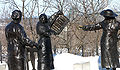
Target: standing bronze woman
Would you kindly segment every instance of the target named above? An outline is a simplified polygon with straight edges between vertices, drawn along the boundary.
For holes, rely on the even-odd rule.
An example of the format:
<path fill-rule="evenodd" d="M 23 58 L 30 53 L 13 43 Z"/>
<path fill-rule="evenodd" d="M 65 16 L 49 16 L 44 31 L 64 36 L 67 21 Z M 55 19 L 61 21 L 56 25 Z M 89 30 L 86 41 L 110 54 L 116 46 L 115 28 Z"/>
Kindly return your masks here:
<path fill-rule="evenodd" d="M 5 33 L 8 44 L 7 50 L 8 52 L 8 66 L 9 70 L 26 70 L 26 67 L 25 58 L 26 60 L 25 55 L 25 46 L 29 46 L 34 47 L 32 46 L 37 46 L 37 45 L 36 43 L 31 41 L 27 36 L 25 32 L 23 27 L 19 24 L 21 20 L 22 16 L 22 12 L 18 10 L 16 10 L 12 12 L 12 16 L 10 17 L 14 20 L 12 22 L 7 25 L 5 29 Z"/>
<path fill-rule="evenodd" d="M 37 24 L 36 29 L 38 36 L 39 34 L 39 39 L 38 44 L 39 44 L 38 59 L 38 70 L 49 70 L 54 69 L 53 58 L 51 43 L 51 38 L 49 37 L 53 34 L 54 35 L 59 35 L 62 31 L 69 21 L 69 20 L 68 18 L 64 16 L 63 12 L 59 10 L 59 11 L 54 13 L 48 20 L 47 17 L 45 14 L 41 14 L 39 17 L 39 22 Z"/>
<path fill-rule="evenodd" d="M 38 53 L 38 70 L 49 70 L 54 69 L 53 58 L 52 50 L 51 45 L 51 40 L 50 36 L 53 31 L 50 29 L 50 26 L 48 22 L 47 16 L 45 14 L 41 14 L 39 17 L 39 22 L 37 24 L 36 29 L 38 36 L 39 34 L 39 39 L 38 43 L 39 45 L 38 50 L 39 48 Z"/>
<path fill-rule="evenodd" d="M 103 29 L 103 33 L 101 39 L 101 45 L 100 43 L 101 47 L 101 60 L 102 68 L 105 68 L 109 70 L 111 67 L 113 70 L 117 70 L 116 69 L 119 65 L 119 54 L 117 48 L 117 43 L 120 38 L 120 36 L 118 36 L 118 30 L 120 30 L 120 23 L 114 18 L 118 15 L 111 10 L 109 9 L 106 10 L 104 10 L 99 14 L 103 16 L 104 16 L 105 19 L 101 22 L 96 24 L 91 25 L 87 25 L 82 27 L 81 28 L 86 31 L 91 31 L 96 30 Z"/>

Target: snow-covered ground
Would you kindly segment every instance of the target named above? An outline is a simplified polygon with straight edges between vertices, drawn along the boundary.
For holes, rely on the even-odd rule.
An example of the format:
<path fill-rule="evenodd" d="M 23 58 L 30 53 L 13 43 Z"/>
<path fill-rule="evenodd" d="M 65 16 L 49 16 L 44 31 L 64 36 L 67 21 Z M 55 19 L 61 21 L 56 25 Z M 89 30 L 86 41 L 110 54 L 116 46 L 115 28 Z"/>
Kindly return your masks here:
<path fill-rule="evenodd" d="M 8 70 L 8 67 L 6 62 L 2 62 L 2 64 L 0 61 L 0 70 Z"/>
<path fill-rule="evenodd" d="M 90 63 L 90 68 L 89 66 L 90 70 L 99 70 L 98 65 L 98 56 L 92 57 L 83 57 L 71 54 L 67 53 L 63 53 L 63 54 L 56 55 L 54 59 L 55 70 L 75 70 L 73 69 L 74 65 L 78 64 L 80 66 L 83 64 L 88 66 L 86 67 L 88 67 Z M 88 65 L 86 64 L 89 63 Z"/>
<path fill-rule="evenodd" d="M 101 66 L 100 61 L 101 63 L 99 56 L 97 56 L 91 57 L 93 56 L 89 57 L 83 57 L 75 55 L 68 53 L 64 53 L 56 55 L 54 57 L 54 63 L 55 69 L 53 70 L 104 70 L 106 69 L 102 69 Z M 2 65 L 6 65 L 5 68 L 6 66 L 6 70 L 8 70 L 7 65 L 4 61 L 2 64 L 0 62 L 0 66 Z M 29 64 L 29 70 L 32 70 L 32 66 L 30 61 Z M 35 66 L 37 70 L 37 59 L 34 61 L 36 61 Z M 120 70 L 120 69 L 116 69 L 119 70 Z"/>

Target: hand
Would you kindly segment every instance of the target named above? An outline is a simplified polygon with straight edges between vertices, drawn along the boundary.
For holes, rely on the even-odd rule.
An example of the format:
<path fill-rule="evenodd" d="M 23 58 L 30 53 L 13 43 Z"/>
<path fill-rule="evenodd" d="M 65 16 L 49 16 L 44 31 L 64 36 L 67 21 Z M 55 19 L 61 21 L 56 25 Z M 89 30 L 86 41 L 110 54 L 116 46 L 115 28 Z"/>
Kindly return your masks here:
<path fill-rule="evenodd" d="M 83 26 L 81 25 L 79 25 L 79 29 L 83 28 Z"/>
<path fill-rule="evenodd" d="M 62 15 L 63 13 L 63 12 L 59 10 L 57 13 L 58 15 Z"/>
<path fill-rule="evenodd" d="M 57 35 L 57 33 L 53 30 L 51 29 L 50 33 L 51 31 L 51 35 Z"/>
<path fill-rule="evenodd" d="M 84 26 L 80 25 L 78 26 L 81 28 Z"/>

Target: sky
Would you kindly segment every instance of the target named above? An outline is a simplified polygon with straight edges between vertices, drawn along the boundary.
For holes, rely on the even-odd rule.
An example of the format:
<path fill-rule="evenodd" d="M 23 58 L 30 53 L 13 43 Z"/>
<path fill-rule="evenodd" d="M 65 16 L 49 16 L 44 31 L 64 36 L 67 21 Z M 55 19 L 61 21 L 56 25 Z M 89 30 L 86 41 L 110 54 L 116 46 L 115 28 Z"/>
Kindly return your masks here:
<path fill-rule="evenodd" d="M 109 6 L 104 9 L 112 9 L 113 11 L 120 11 L 120 0 L 112 0 Z M 57 11 L 57 10 L 54 9 L 52 12 L 40 12 L 40 13 L 45 13 L 46 15 L 50 15 Z M 22 0 L 15 0 L 17 4 L 20 6 L 22 6 Z M 3 3 L 0 2 L 0 9 L 3 9 L 4 8 L 4 6 L 8 6 L 3 4 Z M 30 0 L 27 0 L 25 1 L 25 6 Z M 43 8 L 41 6 L 39 11 L 42 11 Z M 42 6 L 43 2 L 39 2 L 39 4 L 41 4 Z M 34 12 L 34 14 L 38 14 L 37 11 L 36 12 Z M 3 13 L 3 11 L 0 10 L 0 13 L 2 12 Z M 4 1 L 4 0 L 0 0 L 0 1 Z M 39 1 L 42 1 L 42 0 L 39 0 Z M 5 0 L 6 2 L 7 0 Z M 48 9 L 51 10 L 51 9 Z M 3 14 L 6 15 L 6 14 Z M 38 16 L 38 15 L 35 15 Z M 21 10 L 23 10 L 21 9 Z M 37 9 L 36 9 L 37 10 Z M 48 10 L 47 11 L 48 11 Z M 55 10 L 55 11 L 54 10 Z M 53 11 L 54 11 L 54 12 Z M 0 17 L 1 17 L 1 16 Z"/>
<path fill-rule="evenodd" d="M 39 13 L 42 14 L 40 13 L 45 13 L 46 15 L 50 15 L 54 13 L 52 12 L 50 12 L 50 11 L 46 13 L 47 12 L 42 11 L 44 12 L 40 12 L 43 10 L 43 7 L 40 6 L 44 4 L 43 3 L 42 0 L 39 0 L 39 7 L 40 5 Z M 3 9 L 5 7 L 8 8 L 6 7 L 10 4 L 5 4 L 1 2 L 2 1 L 8 1 L 6 0 L 0 0 L 0 8 L 1 9 L 2 9 L 1 11 L 0 9 L 0 15 L 2 13 L 3 13 Z M 31 6 L 32 8 L 32 4 L 28 4 L 29 2 L 31 3 L 33 2 L 30 2 L 32 0 L 25 0 L 25 7 L 27 4 L 27 7 L 26 7 L 28 11 L 29 9 L 29 12 L 33 10 L 30 9 Z M 22 5 L 22 0 L 14 0 L 17 5 L 18 5 L 20 10 L 22 11 L 22 7 L 23 3 Z M 38 16 L 38 8 L 35 8 L 34 14 L 36 14 L 35 17 Z M 25 14 L 26 14 L 26 8 L 25 10 Z M 13 11 L 8 10 L 11 12 Z M 30 15 L 28 13 L 27 14 Z M 28 8 L 28 7 L 29 7 L 30 8 Z M 17 8 L 16 7 L 16 9 L 17 9 Z M 51 8 L 51 10 L 52 10 L 52 9 Z M 56 10 L 55 9 L 55 11 L 56 11 Z M 11 13 L 10 14 L 11 16 Z M 26 15 L 26 16 L 27 16 L 28 15 Z M 0 16 L 0 17 L 1 17 L 2 16 Z"/>
<path fill-rule="evenodd" d="M 115 11 L 120 11 L 120 0 L 112 0 L 110 3 L 110 5 L 107 5 L 109 6 L 104 9 L 111 9 Z"/>

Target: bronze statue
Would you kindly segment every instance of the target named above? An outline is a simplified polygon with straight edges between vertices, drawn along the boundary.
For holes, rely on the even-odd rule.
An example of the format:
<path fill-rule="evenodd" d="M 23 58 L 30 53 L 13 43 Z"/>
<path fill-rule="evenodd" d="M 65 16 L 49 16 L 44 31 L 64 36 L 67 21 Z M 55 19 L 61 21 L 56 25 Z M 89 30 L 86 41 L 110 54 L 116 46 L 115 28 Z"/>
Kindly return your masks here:
<path fill-rule="evenodd" d="M 119 39 L 120 39 L 118 35 L 118 31 L 120 28 L 120 22 L 119 22 L 114 18 L 117 16 L 119 16 L 111 10 L 109 9 L 105 10 L 104 10 L 99 14 L 103 16 L 104 16 L 105 19 L 101 22 L 96 24 L 91 25 L 87 25 L 82 27 L 81 28 L 86 31 L 92 31 L 96 30 L 103 29 L 103 33 L 101 39 L 101 45 L 100 43 L 101 47 L 101 62 L 102 68 L 105 68 L 109 70 L 111 67 L 113 70 L 117 70 L 116 69 L 119 65 L 119 54 L 117 48 L 117 43 Z"/>
<path fill-rule="evenodd" d="M 53 57 L 51 45 L 51 40 L 50 36 L 53 34 L 54 35 L 59 35 L 62 31 L 69 21 L 69 19 L 65 16 L 64 15 L 62 11 L 57 11 L 59 12 L 55 12 L 48 20 L 47 17 L 45 14 L 41 14 L 39 17 L 39 22 L 37 24 L 36 29 L 38 36 L 39 34 L 39 39 L 38 44 L 39 44 L 38 59 L 38 70 L 49 70 L 54 69 L 53 59 L 54 61 Z"/>
<path fill-rule="evenodd" d="M 7 61 L 9 70 L 26 70 L 26 66 L 25 59 L 26 59 L 25 54 L 25 49 L 26 47 L 24 46 L 31 46 L 29 47 L 37 46 L 37 45 L 36 43 L 31 41 L 27 36 L 25 32 L 23 27 L 19 24 L 21 20 L 22 16 L 22 12 L 19 10 L 14 10 L 12 13 L 11 18 L 14 19 L 10 22 L 12 23 L 10 23 L 6 26 L 5 31 L 6 39 L 8 43 L 7 42 L 8 46 L 7 48 L 8 54 L 8 63 Z"/>
<path fill-rule="evenodd" d="M 38 45 L 39 45 L 38 50 L 39 48 L 38 53 L 38 70 L 49 70 L 54 69 L 53 58 L 52 50 L 51 45 L 51 40 L 50 35 L 55 32 L 51 30 L 48 22 L 47 16 L 45 14 L 41 14 L 39 17 L 39 22 L 37 24 L 36 29 L 38 36 L 39 34 L 39 38 Z"/>

